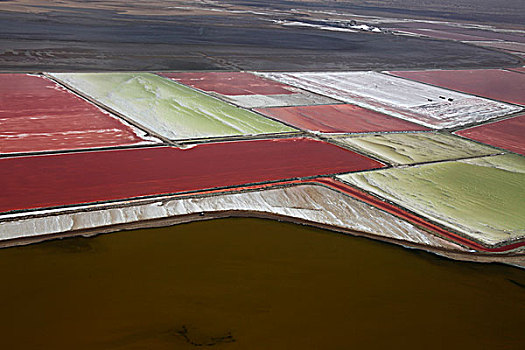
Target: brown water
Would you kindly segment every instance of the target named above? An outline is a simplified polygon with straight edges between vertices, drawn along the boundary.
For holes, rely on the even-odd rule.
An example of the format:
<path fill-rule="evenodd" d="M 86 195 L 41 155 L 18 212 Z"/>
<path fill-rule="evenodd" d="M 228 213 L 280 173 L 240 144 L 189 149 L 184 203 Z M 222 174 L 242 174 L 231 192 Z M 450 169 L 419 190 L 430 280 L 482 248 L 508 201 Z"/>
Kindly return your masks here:
<path fill-rule="evenodd" d="M 376 348 L 437 349 L 519 349 L 525 340 L 525 271 L 506 266 L 456 262 L 431 255 L 365 239 L 345 236 L 311 228 L 259 219 L 223 219 L 158 229 L 130 231 L 91 238 L 78 238 L 0 250 L 0 272 L 2 279 L 0 298 L 0 342 L 2 349 L 362 349 Z"/>

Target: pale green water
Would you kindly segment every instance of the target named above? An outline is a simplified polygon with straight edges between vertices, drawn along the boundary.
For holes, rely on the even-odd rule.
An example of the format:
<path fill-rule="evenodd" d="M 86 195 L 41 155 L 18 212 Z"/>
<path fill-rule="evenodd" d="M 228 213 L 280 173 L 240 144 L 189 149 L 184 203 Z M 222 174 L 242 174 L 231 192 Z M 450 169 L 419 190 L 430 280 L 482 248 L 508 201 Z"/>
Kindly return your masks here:
<path fill-rule="evenodd" d="M 430 218 L 487 243 L 492 244 L 514 238 L 522 237 L 525 233 L 525 157 L 508 154 L 474 159 L 376 171 L 343 175 L 340 178 L 365 190 L 372 192 L 422 215 Z"/>
<path fill-rule="evenodd" d="M 283 124 L 264 117 L 250 111 L 239 108 L 170 80 L 150 73 L 54 73 L 53 76 L 111 108 L 145 126 L 159 134 L 171 139 L 212 137 L 253 134 L 292 132 L 296 130 Z"/>
<path fill-rule="evenodd" d="M 0 271 L 2 278 L 0 332 L 3 349 L 396 349 L 521 349 L 525 339 L 525 271 L 506 266 L 457 262 L 425 253 L 373 241 L 295 225 L 257 219 L 224 219 L 165 228 L 124 232 L 90 238 L 78 238 L 0 250 Z"/>
<path fill-rule="evenodd" d="M 427 162 L 447 160 L 500 153 L 499 150 L 457 137 L 449 135 L 429 133 L 400 133 L 396 134 L 389 134 L 355 137 L 336 138 L 338 140 L 363 152 L 374 156 L 391 164 L 411 164 L 423 162 Z"/>

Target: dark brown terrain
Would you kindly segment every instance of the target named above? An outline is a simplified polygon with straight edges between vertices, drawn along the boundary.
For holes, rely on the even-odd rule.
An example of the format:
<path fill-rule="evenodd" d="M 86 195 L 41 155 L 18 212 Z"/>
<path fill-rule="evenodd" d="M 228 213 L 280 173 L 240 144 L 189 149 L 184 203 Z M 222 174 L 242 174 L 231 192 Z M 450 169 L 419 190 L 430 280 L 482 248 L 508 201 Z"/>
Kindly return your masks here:
<path fill-rule="evenodd" d="M 397 36 L 385 33 L 328 31 L 310 27 L 285 27 L 274 22 L 281 19 L 326 20 L 334 16 L 318 11 L 355 11 L 354 5 L 326 2 L 312 2 L 304 4 L 288 1 L 271 2 L 271 7 L 259 1 L 206 2 L 202 1 L 159 1 L 132 4 L 121 1 L 20 1 L 2 1 L 0 7 L 0 69 L 7 71 L 136 70 L 351 70 L 378 69 L 484 67 L 514 66 L 520 63 L 519 58 L 484 48 L 448 41 Z M 310 12 L 297 14 L 289 9 L 295 6 L 308 8 Z M 509 10 L 509 16 L 517 15 Z"/>

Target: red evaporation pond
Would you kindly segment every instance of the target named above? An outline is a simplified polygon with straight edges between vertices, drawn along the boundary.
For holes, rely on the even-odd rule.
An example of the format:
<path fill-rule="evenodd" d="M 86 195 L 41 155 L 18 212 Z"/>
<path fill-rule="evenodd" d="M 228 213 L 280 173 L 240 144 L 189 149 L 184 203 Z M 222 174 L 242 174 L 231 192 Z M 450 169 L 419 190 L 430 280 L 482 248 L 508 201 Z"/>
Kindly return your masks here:
<path fill-rule="evenodd" d="M 486 69 L 482 70 L 457 70 L 407 71 L 395 71 L 390 73 L 394 75 L 430 84 L 476 95 L 510 103 L 521 104 L 525 104 L 525 75 L 515 72 L 497 69 Z"/>
<path fill-rule="evenodd" d="M 290 107 L 266 108 L 255 109 L 259 112 L 267 116 L 289 124 L 298 128 L 313 131 L 317 131 L 329 133 L 356 133 L 369 132 L 392 131 L 424 131 L 429 129 L 425 127 L 406 121 L 353 105 L 347 104 L 338 104 L 336 105 L 325 105 Z"/>
<path fill-rule="evenodd" d="M 53 82 L 42 77 L 22 74 L 0 74 L 0 153 L 28 152 L 79 149 L 85 148 L 130 145 L 145 141 L 134 133 L 132 129 L 88 102 L 59 86 Z"/>
<path fill-rule="evenodd" d="M 243 141 L 205 144 L 186 149 L 163 147 L 128 149 L 17 157 L 0 159 L 0 181 L 2 188 L 0 195 L 0 212 L 94 202 L 199 190 L 294 178 L 355 171 L 383 167 L 381 163 L 340 147 L 320 141 L 303 138 Z"/>
<path fill-rule="evenodd" d="M 289 86 L 245 72 L 190 72 L 186 73 L 159 73 L 159 75 L 169 78 L 186 85 L 205 91 L 214 92 L 225 95 L 265 95 L 292 94 L 294 91 L 289 90 Z"/>
<path fill-rule="evenodd" d="M 475 127 L 458 131 L 454 133 L 462 136 L 494 146 L 502 148 L 525 155 L 525 115 L 519 116 Z"/>

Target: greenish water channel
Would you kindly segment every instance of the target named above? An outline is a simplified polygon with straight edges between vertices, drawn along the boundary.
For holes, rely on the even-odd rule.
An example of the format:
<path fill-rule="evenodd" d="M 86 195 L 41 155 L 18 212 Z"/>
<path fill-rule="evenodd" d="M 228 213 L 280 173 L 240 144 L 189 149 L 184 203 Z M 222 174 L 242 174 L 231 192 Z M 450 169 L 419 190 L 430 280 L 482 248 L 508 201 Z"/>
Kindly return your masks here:
<path fill-rule="evenodd" d="M 77 238 L 0 250 L 0 271 L 2 278 L 0 293 L 0 337 L 3 349 L 350 349 L 389 348 L 424 349 L 519 349 L 525 340 L 525 271 L 502 265 L 457 262 L 432 255 L 366 239 L 346 236 L 312 228 L 260 219 L 221 219 L 166 228 L 130 231 L 89 238 Z"/>

